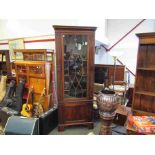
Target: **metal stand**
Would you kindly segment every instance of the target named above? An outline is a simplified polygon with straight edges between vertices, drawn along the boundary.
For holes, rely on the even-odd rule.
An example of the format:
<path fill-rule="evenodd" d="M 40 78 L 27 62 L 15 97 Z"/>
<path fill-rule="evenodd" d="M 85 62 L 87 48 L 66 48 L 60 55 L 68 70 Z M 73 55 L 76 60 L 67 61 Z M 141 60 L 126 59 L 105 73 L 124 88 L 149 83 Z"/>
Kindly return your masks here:
<path fill-rule="evenodd" d="M 113 56 L 114 60 L 114 70 L 113 83 L 113 92 L 114 90 L 114 86 L 116 74 L 116 60 L 117 60 L 116 56 Z"/>

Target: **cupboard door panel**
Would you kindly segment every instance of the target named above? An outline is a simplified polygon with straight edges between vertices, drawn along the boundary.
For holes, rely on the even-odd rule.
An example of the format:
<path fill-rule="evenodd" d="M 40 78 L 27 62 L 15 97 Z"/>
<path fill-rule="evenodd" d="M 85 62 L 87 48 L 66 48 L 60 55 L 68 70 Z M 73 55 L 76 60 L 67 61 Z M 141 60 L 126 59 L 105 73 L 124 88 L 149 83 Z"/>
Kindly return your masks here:
<path fill-rule="evenodd" d="M 35 78 L 31 78 L 29 79 L 30 81 L 29 80 L 30 84 L 29 82 L 30 87 L 33 87 L 34 89 L 34 93 L 39 93 L 39 95 L 41 91 L 42 92 L 45 87 L 45 79 L 41 79 L 37 78 L 39 79 Z"/>
<path fill-rule="evenodd" d="M 70 103 L 70 104 L 62 106 L 61 109 L 63 112 L 62 116 L 63 118 L 64 123 L 73 123 L 77 122 L 78 123 L 87 122 L 91 121 L 91 107 L 87 103 L 81 104 L 74 103 Z"/>

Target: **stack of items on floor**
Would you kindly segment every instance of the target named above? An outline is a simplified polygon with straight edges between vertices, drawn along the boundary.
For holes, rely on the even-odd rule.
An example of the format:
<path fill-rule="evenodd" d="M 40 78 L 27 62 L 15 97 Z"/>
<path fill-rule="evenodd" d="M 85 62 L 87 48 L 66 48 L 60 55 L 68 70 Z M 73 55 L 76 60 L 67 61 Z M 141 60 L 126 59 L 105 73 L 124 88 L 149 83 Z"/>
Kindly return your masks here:
<path fill-rule="evenodd" d="M 7 76 L 2 76 L 0 83 L 0 123 L 4 129 L 9 121 L 9 119 L 15 121 L 13 120 L 17 120 L 19 124 L 21 116 L 30 121 L 34 118 L 39 120 L 39 128 L 40 130 L 38 134 L 48 134 L 51 130 L 57 126 L 57 106 L 53 101 L 53 83 L 52 85 L 54 74 L 53 65 L 54 65 L 52 56 L 53 54 L 52 52 L 44 49 L 27 49 L 19 50 L 14 50 L 16 57 L 15 62 L 16 80 L 12 80 L 7 86 Z M 18 59 L 19 52 L 23 59 L 24 60 Z M 10 119 L 10 117 L 14 117 L 15 119 Z M 24 121 L 27 122 L 29 121 Z"/>
<path fill-rule="evenodd" d="M 1 102 L 0 103 L 0 134 L 3 134 L 2 129 L 3 131 L 5 127 L 6 129 L 7 124 L 9 121 L 9 119 L 15 121 L 14 124 L 15 122 L 14 126 L 18 126 L 19 130 L 22 125 L 21 122 L 21 114 L 22 116 L 24 115 L 26 120 L 23 122 L 27 122 L 26 127 L 33 121 L 34 123 L 31 123 L 31 128 L 33 128 L 35 121 L 39 124 L 39 128 L 38 134 L 48 134 L 51 130 L 57 126 L 57 110 L 56 108 L 52 108 L 47 111 L 40 110 L 41 106 L 40 104 L 35 103 L 32 108 L 28 103 L 29 102 L 29 98 L 28 96 L 27 101 L 24 105 L 23 99 L 25 88 L 25 82 L 24 80 L 20 80 L 18 85 L 16 88 L 16 82 L 13 80 L 11 81 L 6 89 L 7 84 L 6 83 L 7 78 L 6 76 L 2 76 L 1 78 L 0 85 Z M 42 99 L 41 98 L 43 95 L 43 93 L 42 92 L 40 99 L 41 101 Z M 18 133 L 17 132 L 13 134 L 18 134 L 19 134 L 20 130 Z M 12 128 L 11 130 L 14 129 L 16 128 Z M 8 128 L 10 125 L 9 123 Z M 13 123 L 11 122 L 10 122 L 11 124 Z M 16 122 L 15 120 L 16 118 Z M 39 119 L 39 123 L 38 122 Z"/>
<path fill-rule="evenodd" d="M 155 116 L 134 116 L 130 115 L 132 116 L 128 116 L 127 129 L 130 130 L 131 130 L 137 133 L 142 134 L 155 134 Z"/>
<path fill-rule="evenodd" d="M 16 83 L 13 79 L 9 84 L 8 89 L 7 87 L 7 91 L 6 91 L 2 90 L 5 95 L 4 96 L 1 102 L 0 103 L 0 114 L 1 122 L 3 126 L 5 125 L 7 120 L 9 116 L 14 115 L 20 115 L 20 113 L 22 106 L 23 100 L 22 100 L 24 92 L 25 83 L 24 81 L 20 81 L 20 82 L 17 88 L 16 87 Z M 6 80 L 4 84 L 4 82 L 1 84 L 6 87 Z M 2 75 L 1 81 L 3 81 L 3 78 L 4 78 Z M 6 88 L 4 89 L 6 90 Z"/>
<path fill-rule="evenodd" d="M 3 76 L 1 77 L 0 88 L 0 103 L 2 101 L 5 95 L 6 91 L 6 84 L 7 76 Z"/>

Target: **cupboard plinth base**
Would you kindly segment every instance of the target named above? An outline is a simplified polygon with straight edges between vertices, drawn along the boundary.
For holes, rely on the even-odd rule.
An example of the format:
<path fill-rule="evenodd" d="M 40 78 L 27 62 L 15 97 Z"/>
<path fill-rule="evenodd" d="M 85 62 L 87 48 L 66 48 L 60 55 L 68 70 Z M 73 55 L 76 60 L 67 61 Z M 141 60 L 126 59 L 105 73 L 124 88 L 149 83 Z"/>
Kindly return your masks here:
<path fill-rule="evenodd" d="M 71 124 L 65 124 L 61 125 L 63 124 L 59 125 L 58 126 L 58 130 L 59 132 L 63 132 L 64 131 L 66 127 L 73 126 L 80 126 L 80 125 L 88 127 L 88 129 L 93 129 L 94 127 L 94 123 L 92 122 L 87 122 L 85 123 L 81 122 L 83 123 L 79 123 L 73 124 L 75 123 Z"/>

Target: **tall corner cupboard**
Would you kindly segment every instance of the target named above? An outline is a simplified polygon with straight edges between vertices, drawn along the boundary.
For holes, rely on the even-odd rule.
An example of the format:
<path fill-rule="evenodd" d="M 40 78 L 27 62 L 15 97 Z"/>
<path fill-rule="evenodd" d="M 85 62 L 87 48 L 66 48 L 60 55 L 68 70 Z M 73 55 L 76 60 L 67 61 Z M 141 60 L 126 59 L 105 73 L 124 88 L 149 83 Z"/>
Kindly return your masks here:
<path fill-rule="evenodd" d="M 58 130 L 63 132 L 65 127 L 75 125 L 85 125 L 89 127 L 89 128 L 93 128 L 93 118 L 92 114 L 93 102 L 93 94 L 94 72 L 94 66 L 95 44 L 95 33 L 96 27 L 69 26 L 54 25 L 53 27 L 55 31 L 56 47 L 56 55 L 57 77 L 57 83 L 58 105 Z"/>

